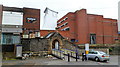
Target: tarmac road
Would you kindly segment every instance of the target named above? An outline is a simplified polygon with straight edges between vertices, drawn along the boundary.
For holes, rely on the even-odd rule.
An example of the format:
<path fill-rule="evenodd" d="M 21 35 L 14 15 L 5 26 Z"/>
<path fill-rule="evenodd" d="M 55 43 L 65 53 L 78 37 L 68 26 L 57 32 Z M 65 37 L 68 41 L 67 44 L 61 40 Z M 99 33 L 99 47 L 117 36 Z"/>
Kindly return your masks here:
<path fill-rule="evenodd" d="M 118 65 L 118 56 L 116 55 L 112 56 L 110 56 L 110 61 L 108 62 L 97 62 L 90 60 L 86 61 L 82 61 L 80 58 L 76 63 L 76 60 L 75 59 L 71 59 L 69 63 L 67 60 L 62 60 L 54 58 L 55 59 L 51 58 L 36 58 L 32 59 L 32 58 L 25 60 L 3 60 L 2 65 L 3 63 L 3 67 L 5 67 L 6 64 L 8 67 L 10 67 L 9 65 L 13 65 L 11 67 L 13 67 L 17 65 L 26 65 L 30 66 L 29 65 L 33 66 L 37 65 L 35 66 L 40 65 Z M 20 66 L 16 66 L 18 67 Z"/>

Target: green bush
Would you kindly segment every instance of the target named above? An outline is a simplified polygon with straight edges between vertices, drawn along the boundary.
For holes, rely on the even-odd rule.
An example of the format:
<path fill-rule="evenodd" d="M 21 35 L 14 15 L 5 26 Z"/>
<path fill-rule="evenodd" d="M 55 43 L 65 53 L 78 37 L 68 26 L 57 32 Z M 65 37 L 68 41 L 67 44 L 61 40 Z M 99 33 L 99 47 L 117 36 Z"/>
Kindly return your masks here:
<path fill-rule="evenodd" d="M 109 52 L 112 52 L 114 50 L 111 48 L 109 48 Z"/>

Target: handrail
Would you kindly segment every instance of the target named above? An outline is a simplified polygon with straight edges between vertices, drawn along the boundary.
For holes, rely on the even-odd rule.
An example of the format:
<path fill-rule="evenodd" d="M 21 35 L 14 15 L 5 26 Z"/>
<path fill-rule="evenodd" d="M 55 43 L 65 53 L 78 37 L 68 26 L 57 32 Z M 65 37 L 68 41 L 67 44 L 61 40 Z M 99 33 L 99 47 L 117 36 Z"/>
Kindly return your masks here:
<path fill-rule="evenodd" d="M 60 52 L 64 52 L 64 51 L 56 49 L 52 49 L 52 50 Z"/>

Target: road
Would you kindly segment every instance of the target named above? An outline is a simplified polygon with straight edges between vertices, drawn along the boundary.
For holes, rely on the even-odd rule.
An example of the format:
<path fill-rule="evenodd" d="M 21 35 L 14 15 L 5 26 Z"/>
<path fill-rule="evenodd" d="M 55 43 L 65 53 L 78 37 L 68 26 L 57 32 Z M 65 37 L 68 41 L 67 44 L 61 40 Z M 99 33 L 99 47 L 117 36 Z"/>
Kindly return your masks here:
<path fill-rule="evenodd" d="M 109 57 L 111 58 L 109 62 L 97 62 L 90 60 L 86 61 L 82 61 L 80 58 L 76 63 L 76 60 L 72 58 L 69 63 L 67 60 L 62 60 L 54 58 L 32 58 L 25 60 L 3 60 L 2 64 L 5 65 L 118 65 L 118 56 L 116 55 L 114 56 Z"/>

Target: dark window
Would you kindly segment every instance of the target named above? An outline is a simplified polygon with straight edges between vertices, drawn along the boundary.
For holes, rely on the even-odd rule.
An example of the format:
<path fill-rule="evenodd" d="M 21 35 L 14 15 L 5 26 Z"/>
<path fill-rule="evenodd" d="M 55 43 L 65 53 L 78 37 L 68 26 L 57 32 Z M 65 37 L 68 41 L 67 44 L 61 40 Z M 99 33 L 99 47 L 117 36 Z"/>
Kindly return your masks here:
<path fill-rule="evenodd" d="M 75 42 L 75 39 L 71 39 L 71 42 Z"/>
<path fill-rule="evenodd" d="M 97 52 L 93 52 L 93 54 L 99 54 Z"/>
<path fill-rule="evenodd" d="M 69 23 L 67 22 L 65 23 L 63 24 L 66 25 Z"/>
<path fill-rule="evenodd" d="M 89 54 L 92 54 L 94 52 L 89 52 Z"/>
<path fill-rule="evenodd" d="M 64 29 L 67 31 L 68 31 L 71 29 L 69 28 Z"/>
<path fill-rule="evenodd" d="M 64 25 L 61 25 L 62 28 Z"/>
<path fill-rule="evenodd" d="M 6 33 L 2 34 L 2 44 L 13 44 L 13 37 L 12 39 L 13 35 L 14 34 L 4 34 Z"/>
<path fill-rule="evenodd" d="M 64 19 L 67 20 L 69 18 L 67 17 Z"/>
<path fill-rule="evenodd" d="M 65 21 L 63 20 L 62 20 L 61 23 Z"/>
<path fill-rule="evenodd" d="M 90 44 L 96 44 L 96 34 L 90 34 Z"/>

